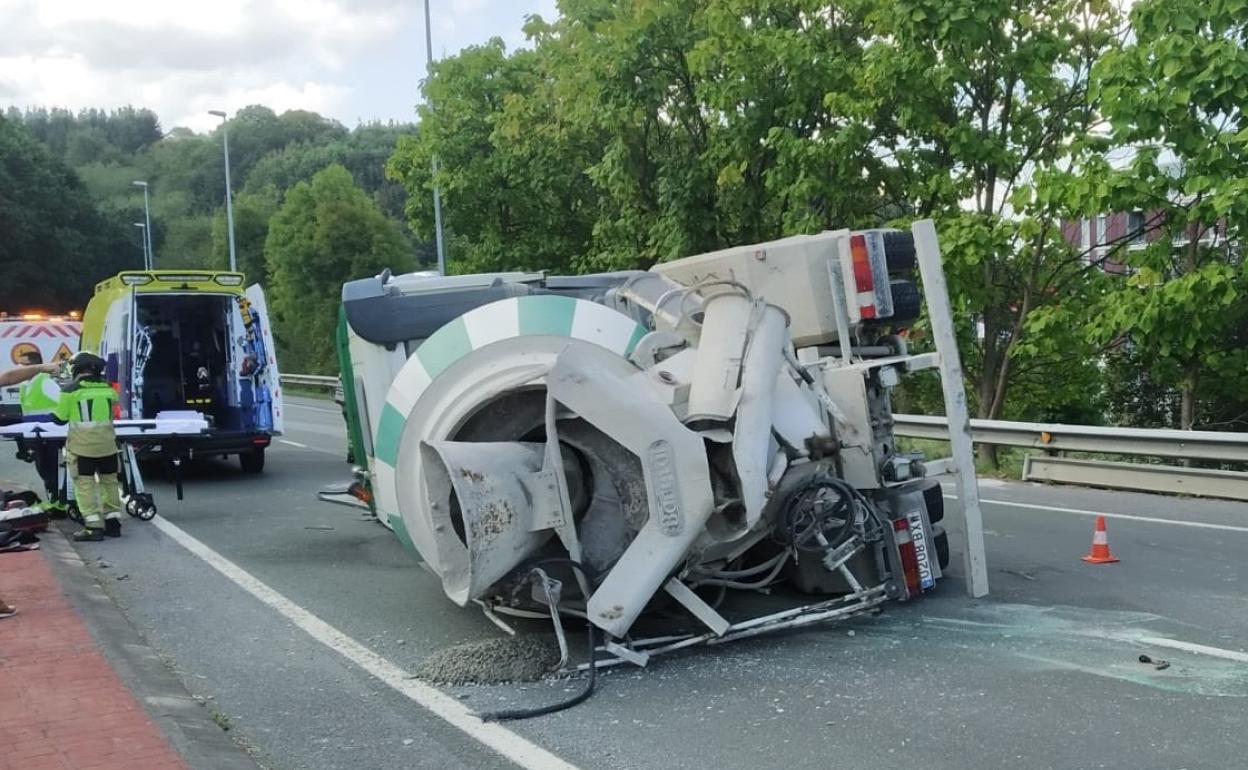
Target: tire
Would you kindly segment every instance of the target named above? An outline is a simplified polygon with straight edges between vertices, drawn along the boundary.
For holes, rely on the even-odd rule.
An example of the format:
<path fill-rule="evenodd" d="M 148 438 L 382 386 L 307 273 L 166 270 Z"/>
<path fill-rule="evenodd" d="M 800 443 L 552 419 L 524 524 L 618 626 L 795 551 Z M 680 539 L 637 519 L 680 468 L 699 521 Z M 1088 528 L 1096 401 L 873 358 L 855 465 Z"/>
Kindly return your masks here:
<path fill-rule="evenodd" d="M 882 235 L 887 267 L 890 274 L 910 273 L 914 270 L 916 263 L 916 254 L 914 241 L 911 233 L 903 231 L 885 231 Z"/>
<path fill-rule="evenodd" d="M 921 315 L 921 295 L 919 289 L 911 280 L 892 280 L 890 284 L 893 300 L 893 314 L 884 321 L 894 324 L 916 320 Z"/>
<path fill-rule="evenodd" d="M 939 566 L 942 572 L 947 569 L 950 559 L 950 554 L 948 536 L 942 527 L 933 527 L 935 533 L 933 538 Z"/>
<path fill-rule="evenodd" d="M 939 482 L 934 482 L 922 491 L 929 522 L 934 525 L 939 523 L 943 520 L 945 513 L 945 503 L 943 495 L 943 489 Z"/>
<path fill-rule="evenodd" d="M 239 456 L 241 469 L 244 473 L 257 474 L 263 471 L 265 463 L 265 451 L 262 449 L 257 449 L 242 453 Z"/>

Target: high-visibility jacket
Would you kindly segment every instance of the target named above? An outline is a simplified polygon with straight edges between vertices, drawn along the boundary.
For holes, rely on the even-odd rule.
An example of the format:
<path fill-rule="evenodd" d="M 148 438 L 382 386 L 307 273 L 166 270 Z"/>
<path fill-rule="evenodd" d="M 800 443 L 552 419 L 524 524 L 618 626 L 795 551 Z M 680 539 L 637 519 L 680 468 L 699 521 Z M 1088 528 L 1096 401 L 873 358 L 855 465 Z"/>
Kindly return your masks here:
<path fill-rule="evenodd" d="M 30 380 L 20 385 L 19 392 L 19 398 L 22 414 L 26 416 L 37 415 L 46 415 L 52 413 L 59 397 L 59 389 L 50 375 L 46 373 L 40 373 Z"/>
<path fill-rule="evenodd" d="M 81 379 L 62 389 L 61 394 L 52 413 L 57 420 L 68 424 L 66 448 L 69 453 L 83 457 L 104 457 L 117 452 L 116 438 L 112 422 L 113 406 L 118 398 L 117 393 L 106 381 L 90 379 Z"/>

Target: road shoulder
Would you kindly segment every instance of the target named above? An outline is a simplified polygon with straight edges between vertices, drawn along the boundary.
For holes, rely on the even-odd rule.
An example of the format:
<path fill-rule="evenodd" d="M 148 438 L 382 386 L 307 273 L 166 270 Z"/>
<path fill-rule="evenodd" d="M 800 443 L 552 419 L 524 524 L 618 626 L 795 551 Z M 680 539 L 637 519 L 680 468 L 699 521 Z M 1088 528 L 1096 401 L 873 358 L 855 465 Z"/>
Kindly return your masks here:
<path fill-rule="evenodd" d="M 257 763 L 215 723 L 209 710 L 191 696 L 157 651 L 151 647 L 115 602 L 111 593 L 102 588 L 102 582 L 117 578 L 95 565 L 88 565 L 59 530 L 50 530 L 42 540 L 46 561 L 65 595 L 117 676 L 141 704 L 172 746 L 190 767 L 218 770 L 257 770 Z"/>

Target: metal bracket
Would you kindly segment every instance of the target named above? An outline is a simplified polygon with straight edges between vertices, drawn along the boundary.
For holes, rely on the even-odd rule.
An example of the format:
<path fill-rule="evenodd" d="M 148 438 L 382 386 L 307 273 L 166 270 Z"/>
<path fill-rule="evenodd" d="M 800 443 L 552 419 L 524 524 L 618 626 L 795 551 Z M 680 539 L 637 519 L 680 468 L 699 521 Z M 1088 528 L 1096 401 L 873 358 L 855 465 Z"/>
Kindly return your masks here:
<path fill-rule="evenodd" d="M 664 585 L 665 591 L 693 614 L 717 636 L 722 636 L 732 625 L 713 608 L 703 600 L 691 589 L 676 578 L 671 578 Z"/>

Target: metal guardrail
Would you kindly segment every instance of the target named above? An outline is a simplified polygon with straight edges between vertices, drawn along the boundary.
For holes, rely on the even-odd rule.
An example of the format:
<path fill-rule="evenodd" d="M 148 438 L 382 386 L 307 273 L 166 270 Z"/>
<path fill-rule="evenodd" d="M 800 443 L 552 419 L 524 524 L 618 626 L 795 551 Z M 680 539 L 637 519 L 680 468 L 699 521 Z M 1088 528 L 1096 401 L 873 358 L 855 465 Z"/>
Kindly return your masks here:
<path fill-rule="evenodd" d="M 1248 500 L 1248 473 L 1221 470 L 1098 460 L 1079 459 L 1027 454 L 1024 459 L 1023 480 L 1061 483 L 1126 490 L 1188 495 L 1237 500 Z"/>
<path fill-rule="evenodd" d="M 1248 433 L 1105 427 L 971 419 L 973 442 L 1030 448 L 1047 451 L 1068 451 L 1235 462 L 1248 462 Z M 909 437 L 948 440 L 945 417 L 898 414 L 894 416 L 896 434 Z"/>
<path fill-rule="evenodd" d="M 1089 452 L 1135 456 L 1248 463 L 1248 433 L 1105 427 L 971 419 L 972 440 L 979 443 L 1030 448 L 1046 452 Z M 1248 473 L 1186 468 L 1168 465 L 1141 464 L 1029 455 L 1025 459 L 1023 479 L 1113 488 L 1175 493 L 1248 500 Z M 895 434 L 906 437 L 948 440 L 947 419 L 939 416 L 895 414 Z M 339 384 L 339 376 L 282 374 L 283 385 L 334 390 Z"/>
<path fill-rule="evenodd" d="M 1023 479 L 1098 487 L 1202 496 L 1248 501 L 1248 473 L 1167 465 L 1070 458 L 1053 456 L 1057 452 L 1089 452 L 1133 456 L 1248 463 L 1248 433 L 1104 427 L 971 419 L 972 440 L 980 443 L 1036 449 L 1044 453 L 1024 456 Z M 910 437 L 946 440 L 948 435 L 946 419 L 942 417 L 895 414 L 895 434 Z"/>
<path fill-rule="evenodd" d="M 291 386 L 317 388 L 323 388 L 332 390 L 338 386 L 339 382 L 339 376 L 306 375 L 302 374 L 281 374 L 280 379 L 284 386 Z"/>

